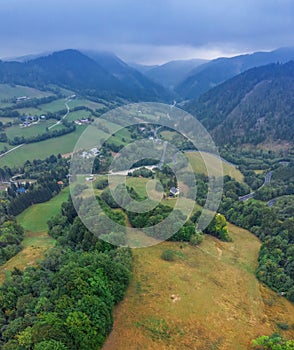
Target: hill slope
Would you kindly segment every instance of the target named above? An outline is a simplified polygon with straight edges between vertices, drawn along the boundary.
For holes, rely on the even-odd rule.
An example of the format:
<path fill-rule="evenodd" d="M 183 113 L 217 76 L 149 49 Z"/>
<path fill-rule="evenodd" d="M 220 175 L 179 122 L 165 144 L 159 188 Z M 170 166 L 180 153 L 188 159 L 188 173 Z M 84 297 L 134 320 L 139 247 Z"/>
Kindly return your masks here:
<path fill-rule="evenodd" d="M 155 101 L 167 99 L 169 96 L 165 89 L 144 77 L 118 59 L 111 56 L 104 56 L 100 63 L 76 50 L 64 50 L 42 57 L 25 62 L 0 62 L 0 82 L 17 84 L 43 88 L 47 85 L 52 84 L 58 85 L 78 92 L 85 95 L 92 96 L 99 96 L 103 97 L 116 96 L 133 100 L 148 100 Z M 123 76 L 118 74 L 118 66 L 123 72 Z"/>
<path fill-rule="evenodd" d="M 153 68 L 145 72 L 146 76 L 156 82 L 161 84 L 166 87 L 172 89 L 183 80 L 184 80 L 191 71 L 197 67 L 207 62 L 207 60 L 197 59 L 193 59 L 189 60 L 180 60 L 172 61 L 162 65 Z"/>
<path fill-rule="evenodd" d="M 184 108 L 196 116 L 212 133 L 218 144 L 224 144 L 228 143 L 237 144 L 245 144 L 243 143 L 258 144 L 268 142 L 294 142 L 294 131 L 293 127 L 294 115 L 294 61 L 282 65 L 278 64 L 274 64 L 252 69 L 243 73 L 240 75 L 229 80 L 206 93 L 196 100 L 189 102 Z"/>
<path fill-rule="evenodd" d="M 153 96 L 162 97 L 163 100 L 168 97 L 167 93 L 164 88 L 160 84 L 162 82 L 155 83 L 137 70 L 127 64 L 114 54 L 109 52 L 85 51 L 85 54 L 96 62 L 106 71 L 116 78 L 124 87 L 128 91 L 134 96 L 136 95 L 149 97 L 152 101 Z"/>
<path fill-rule="evenodd" d="M 251 233 L 230 224 L 229 229 L 233 239 L 233 243 L 224 243 L 208 236 L 198 248 L 180 243 L 166 242 L 159 245 L 134 251 L 134 267 L 133 278 L 125 298 L 115 310 L 115 319 L 113 331 L 102 350 L 169 349 L 217 349 L 221 350 L 236 349 L 241 350 L 250 349 L 251 340 L 262 334 L 270 334 L 278 330 L 277 322 L 293 323 L 293 305 L 285 299 L 276 295 L 267 288 L 261 286 L 254 275 L 260 243 Z M 172 262 L 163 261 L 160 256 L 166 248 L 176 252 L 177 259 Z M 279 330 L 286 337 L 293 337 L 293 329 L 286 332 Z"/>
<path fill-rule="evenodd" d="M 258 52 L 251 54 L 237 56 L 230 58 L 219 58 L 211 61 L 206 64 L 199 67 L 194 70 L 189 77 L 177 85 L 175 89 L 183 98 L 195 98 L 212 88 L 221 83 L 251 68 L 266 65 L 272 63 L 285 63 L 294 59 L 294 48 L 282 48 L 269 52 Z"/>

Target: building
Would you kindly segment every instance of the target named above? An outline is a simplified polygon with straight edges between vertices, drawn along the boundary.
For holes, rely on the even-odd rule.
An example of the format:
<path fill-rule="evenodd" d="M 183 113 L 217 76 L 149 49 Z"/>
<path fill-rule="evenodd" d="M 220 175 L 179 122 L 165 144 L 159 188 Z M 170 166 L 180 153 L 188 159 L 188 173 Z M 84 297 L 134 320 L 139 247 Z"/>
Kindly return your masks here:
<path fill-rule="evenodd" d="M 170 194 L 168 194 L 172 197 L 178 196 L 180 192 L 179 193 L 179 188 L 175 187 L 172 187 L 170 190 Z"/>
<path fill-rule="evenodd" d="M 19 194 L 24 194 L 26 191 L 24 187 L 20 187 L 16 189 L 16 193 Z"/>

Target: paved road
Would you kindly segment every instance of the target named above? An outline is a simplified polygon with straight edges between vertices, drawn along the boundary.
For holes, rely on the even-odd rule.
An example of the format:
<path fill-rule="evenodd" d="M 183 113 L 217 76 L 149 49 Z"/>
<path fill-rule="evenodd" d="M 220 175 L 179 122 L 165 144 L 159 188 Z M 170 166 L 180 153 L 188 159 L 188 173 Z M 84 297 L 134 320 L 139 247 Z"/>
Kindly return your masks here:
<path fill-rule="evenodd" d="M 277 198 L 270 200 L 267 204 L 268 207 L 272 207 L 274 205 Z"/>
<path fill-rule="evenodd" d="M 260 189 L 266 185 L 270 183 L 272 175 L 273 172 L 271 170 L 270 172 L 266 174 L 264 183 L 262 185 L 259 189 Z M 239 200 L 244 202 L 254 197 L 255 192 L 253 192 L 244 196 L 239 197 Z M 273 205 L 272 203 L 271 207 Z"/>
<path fill-rule="evenodd" d="M 129 174 L 127 173 L 132 173 L 137 170 L 143 168 L 141 167 L 137 167 L 135 168 L 131 168 L 133 169 L 119 171 L 113 172 L 111 171 L 107 174 L 106 175 L 113 175 L 111 176 L 116 175 L 126 176 Z M 158 167 L 158 165 L 154 165 L 150 166 L 142 166 L 147 169 L 152 170 Z M 104 175 L 106 174 L 102 174 Z"/>

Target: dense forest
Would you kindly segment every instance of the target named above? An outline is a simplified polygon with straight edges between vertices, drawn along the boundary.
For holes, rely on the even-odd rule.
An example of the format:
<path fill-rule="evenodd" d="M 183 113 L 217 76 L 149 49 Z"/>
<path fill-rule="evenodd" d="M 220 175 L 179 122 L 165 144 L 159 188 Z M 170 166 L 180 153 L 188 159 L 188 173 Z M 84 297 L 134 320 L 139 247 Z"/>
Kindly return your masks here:
<path fill-rule="evenodd" d="M 259 254 L 257 276 L 261 281 L 277 292 L 282 293 L 291 301 L 294 302 L 294 243 L 294 222 L 293 217 L 289 217 L 281 221 L 274 208 L 270 208 L 264 203 L 251 200 L 246 202 L 239 201 L 237 194 L 242 195 L 246 190 L 246 188 L 230 178 L 225 176 L 224 194 L 219 210 L 224 214 L 229 221 L 254 233 L 262 242 L 262 246 Z"/>
<path fill-rule="evenodd" d="M 22 248 L 22 241 L 24 234 L 23 229 L 16 223 L 15 216 L 19 214 L 33 204 L 46 202 L 60 192 L 61 188 L 68 183 L 68 165 L 67 160 L 58 157 L 52 156 L 44 160 L 36 160 L 32 162 L 27 161 L 21 169 L 11 169 L 7 167 L 0 168 L 0 176 L 1 180 L 11 181 L 10 185 L 6 191 L 0 193 L 0 212 L 1 216 L 0 223 L 0 264 L 4 263 L 17 254 Z M 18 174 L 19 171 L 23 172 L 16 177 L 16 181 L 11 180 L 14 174 Z M 25 181 L 22 179 L 30 179 L 30 181 Z"/>
<path fill-rule="evenodd" d="M 165 88 L 149 79 L 117 58 L 114 54 L 107 57 L 96 57 L 93 59 L 82 53 L 76 50 L 64 50 L 42 57 L 37 58 L 26 62 L 6 62 L 0 61 L 0 79 L 2 83 L 23 85 L 34 87 L 40 89 L 45 89 L 53 84 L 62 87 L 75 91 L 84 96 L 96 98 L 104 98 L 108 100 L 121 99 L 126 98 L 133 101 L 143 100 L 148 101 L 162 101 L 170 98 L 170 94 Z"/>
<path fill-rule="evenodd" d="M 131 251 L 127 248 L 116 248 L 96 238 L 82 225 L 73 208 L 72 203 L 68 202 L 63 205 L 61 214 L 50 222 L 50 232 L 53 236 L 57 231 L 61 220 L 63 229 L 55 248 L 49 251 L 45 259 L 36 267 L 27 268 L 24 273 L 15 269 L 10 279 L 5 281 L 0 290 L 0 316 L 2 325 L 0 343 L 3 350 L 13 349 L 17 350 L 28 349 L 43 350 L 47 349 L 94 350 L 102 346 L 112 327 L 113 320 L 112 316 L 113 306 L 122 299 L 130 278 L 132 263 Z"/>
<path fill-rule="evenodd" d="M 189 102 L 185 105 L 185 109 L 192 113 L 198 119 L 211 131 L 216 142 L 220 145 L 230 144 L 237 145 L 251 144 L 256 145 L 264 142 L 285 141 L 294 142 L 294 137 L 292 125 L 294 100 L 294 87 L 293 83 L 294 71 L 294 62 L 292 61 L 283 65 L 277 64 L 273 64 L 251 69 L 227 81 L 202 95 L 196 100 Z"/>
<path fill-rule="evenodd" d="M 12 183 L 7 192 L 6 197 L 9 201 L 7 208 L 7 213 L 14 216 L 19 214 L 28 207 L 33 204 L 40 203 L 47 201 L 56 195 L 60 191 L 62 187 L 68 183 L 68 161 L 60 157 L 51 156 L 43 161 L 38 161 L 38 160 L 31 162 L 27 161 L 22 169 L 23 173 L 21 177 L 25 179 L 36 179 L 36 182 L 22 184 L 20 178 L 18 182 Z M 5 170 L 9 173 L 12 173 L 7 169 Z"/>

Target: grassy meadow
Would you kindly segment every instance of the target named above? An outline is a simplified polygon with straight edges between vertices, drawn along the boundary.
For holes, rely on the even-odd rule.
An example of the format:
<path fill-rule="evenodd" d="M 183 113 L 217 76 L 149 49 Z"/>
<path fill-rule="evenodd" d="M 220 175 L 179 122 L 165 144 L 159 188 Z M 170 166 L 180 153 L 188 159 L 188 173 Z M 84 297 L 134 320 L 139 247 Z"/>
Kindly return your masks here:
<path fill-rule="evenodd" d="M 188 152 L 184 154 L 188 157 L 188 158 L 191 165 L 193 169 L 196 173 L 202 173 L 207 175 L 207 171 L 216 176 L 220 176 L 221 174 L 218 168 L 219 162 L 214 155 L 208 153 L 202 152 L 200 155 L 200 152 Z M 244 181 L 243 180 L 243 175 L 235 166 L 223 161 L 222 160 L 223 175 L 228 175 L 240 182 Z"/>
<path fill-rule="evenodd" d="M 22 241 L 23 250 L 1 266 L 0 273 L 0 285 L 4 280 L 6 275 L 15 268 L 22 270 L 29 266 L 35 265 L 39 260 L 43 259 L 46 251 L 54 245 L 55 240 L 48 235 L 47 230 L 48 229 L 47 222 L 50 218 L 58 214 L 62 203 L 67 201 L 69 193 L 69 188 L 65 188 L 56 196 L 47 202 L 33 205 L 17 216 L 17 222 L 25 229 L 25 236 L 23 242 Z"/>
<path fill-rule="evenodd" d="M 5 99 L 10 99 L 25 96 L 32 98 L 39 98 L 49 96 L 53 95 L 52 94 L 52 92 L 46 91 L 41 91 L 30 87 L 17 85 L 1 84 L 0 85 L 0 100 Z"/>
<path fill-rule="evenodd" d="M 278 330 L 286 337 L 294 336 L 294 330 L 282 331 L 277 327 L 277 322 L 284 322 L 290 325 L 294 323 L 294 306 L 284 298 L 280 297 L 259 283 L 254 275 L 260 243 L 257 238 L 247 231 L 230 224 L 229 228 L 233 243 L 225 243 L 206 235 L 204 242 L 198 247 L 193 247 L 187 244 L 170 242 L 165 242 L 154 247 L 133 250 L 134 258 L 134 268 L 133 277 L 125 298 L 115 310 L 114 329 L 102 350 L 168 349 L 227 350 L 241 350 L 250 349 L 251 340 L 262 334 L 270 334 Z M 168 262 L 161 259 L 161 254 L 166 249 L 173 250 L 176 257 L 175 261 Z"/>

